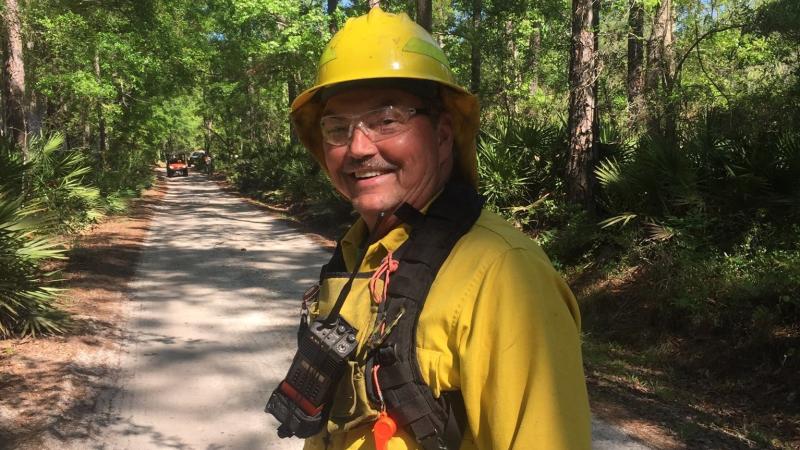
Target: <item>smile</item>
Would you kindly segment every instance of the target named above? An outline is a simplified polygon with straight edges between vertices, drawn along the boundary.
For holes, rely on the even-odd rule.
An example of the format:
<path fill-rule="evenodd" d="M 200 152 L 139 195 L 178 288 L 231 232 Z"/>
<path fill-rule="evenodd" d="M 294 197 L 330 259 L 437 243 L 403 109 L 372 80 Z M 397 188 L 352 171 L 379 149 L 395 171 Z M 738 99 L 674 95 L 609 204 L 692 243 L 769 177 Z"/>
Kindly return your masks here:
<path fill-rule="evenodd" d="M 382 175 L 388 173 L 388 171 L 370 170 L 357 170 L 351 174 L 357 179 L 366 179 L 371 178 Z"/>

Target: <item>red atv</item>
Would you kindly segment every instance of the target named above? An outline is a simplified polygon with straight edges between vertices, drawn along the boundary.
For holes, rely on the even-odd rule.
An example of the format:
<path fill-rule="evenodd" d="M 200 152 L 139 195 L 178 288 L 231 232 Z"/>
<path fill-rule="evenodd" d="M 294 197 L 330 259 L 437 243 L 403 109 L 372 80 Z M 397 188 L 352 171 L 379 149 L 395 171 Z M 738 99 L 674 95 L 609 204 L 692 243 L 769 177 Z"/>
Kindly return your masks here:
<path fill-rule="evenodd" d="M 167 168 L 166 166 L 167 177 L 171 177 L 178 173 L 179 173 L 183 176 L 188 176 L 189 170 L 186 156 L 183 152 L 178 154 L 174 154 L 169 157 L 167 161 Z"/>

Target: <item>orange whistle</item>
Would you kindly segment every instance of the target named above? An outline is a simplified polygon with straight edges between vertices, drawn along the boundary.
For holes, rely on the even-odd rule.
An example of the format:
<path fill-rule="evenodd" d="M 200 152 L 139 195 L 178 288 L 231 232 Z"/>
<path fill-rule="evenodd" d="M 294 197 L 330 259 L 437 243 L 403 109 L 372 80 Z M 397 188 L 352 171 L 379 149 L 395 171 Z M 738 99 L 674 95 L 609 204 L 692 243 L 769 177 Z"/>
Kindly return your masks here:
<path fill-rule="evenodd" d="M 388 416 L 385 412 L 380 412 L 377 420 L 374 425 L 372 430 L 375 442 L 375 446 L 376 450 L 387 450 L 388 446 L 388 442 L 396 432 L 397 428 L 395 421 Z"/>

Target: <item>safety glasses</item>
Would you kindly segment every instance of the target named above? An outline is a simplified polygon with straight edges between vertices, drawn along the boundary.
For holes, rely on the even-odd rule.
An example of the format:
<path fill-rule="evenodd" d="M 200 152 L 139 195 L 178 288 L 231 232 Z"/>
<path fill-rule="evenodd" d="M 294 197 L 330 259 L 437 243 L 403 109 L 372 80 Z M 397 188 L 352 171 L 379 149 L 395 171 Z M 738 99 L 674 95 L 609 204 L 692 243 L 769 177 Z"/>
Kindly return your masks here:
<path fill-rule="evenodd" d="M 356 115 L 333 115 L 323 116 L 320 121 L 321 130 L 324 141 L 328 144 L 334 146 L 342 146 L 350 143 L 355 128 L 359 128 L 373 142 L 377 142 L 407 131 L 410 127 L 409 121 L 415 115 L 429 113 L 428 108 L 414 108 L 391 106 L 386 106 Z"/>

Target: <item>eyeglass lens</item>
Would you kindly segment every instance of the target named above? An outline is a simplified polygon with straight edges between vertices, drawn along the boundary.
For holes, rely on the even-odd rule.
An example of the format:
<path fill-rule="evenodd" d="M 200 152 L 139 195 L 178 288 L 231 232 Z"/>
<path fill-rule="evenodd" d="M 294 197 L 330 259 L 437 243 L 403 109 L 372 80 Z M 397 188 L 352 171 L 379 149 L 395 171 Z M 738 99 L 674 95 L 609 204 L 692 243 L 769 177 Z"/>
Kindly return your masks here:
<path fill-rule="evenodd" d="M 412 108 L 399 108 L 390 106 L 370 111 L 357 116 L 324 116 L 320 122 L 323 136 L 326 142 L 332 145 L 345 145 L 349 142 L 356 127 L 360 128 L 374 142 L 390 137 L 406 130 L 408 121 L 416 111 Z"/>

